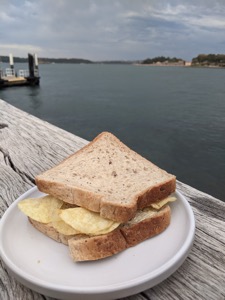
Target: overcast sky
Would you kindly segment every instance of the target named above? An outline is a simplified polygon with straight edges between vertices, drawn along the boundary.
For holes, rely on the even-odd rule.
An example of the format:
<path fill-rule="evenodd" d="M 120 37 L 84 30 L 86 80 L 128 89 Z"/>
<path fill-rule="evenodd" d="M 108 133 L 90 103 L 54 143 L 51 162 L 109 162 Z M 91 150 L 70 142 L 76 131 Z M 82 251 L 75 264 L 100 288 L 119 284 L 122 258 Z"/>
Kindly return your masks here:
<path fill-rule="evenodd" d="M 94 60 L 142 60 L 146 58 L 152 58 L 160 55 L 174 57 L 174 56 L 189 60 L 201 53 L 225 53 L 225 0 L 113 0 L 0 0 L 0 55 L 7 55 L 12 52 L 14 56 L 26 57 L 28 52 L 37 53 L 39 57 L 73 57 Z"/>

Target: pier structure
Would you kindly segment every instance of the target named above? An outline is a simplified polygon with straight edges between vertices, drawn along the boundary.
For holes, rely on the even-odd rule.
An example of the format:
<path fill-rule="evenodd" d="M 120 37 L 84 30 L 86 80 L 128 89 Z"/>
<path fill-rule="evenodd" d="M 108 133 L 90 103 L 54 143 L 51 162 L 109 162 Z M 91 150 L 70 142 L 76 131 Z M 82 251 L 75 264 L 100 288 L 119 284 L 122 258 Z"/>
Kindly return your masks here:
<path fill-rule="evenodd" d="M 39 85 L 40 81 L 38 62 L 37 54 L 30 54 L 29 52 L 28 57 L 28 64 L 29 70 L 25 69 L 20 70 L 16 71 L 14 67 L 14 61 L 13 56 L 11 53 L 9 56 L 9 63 L 10 67 L 5 69 L 0 69 L 0 88 L 15 86 L 32 85 Z"/>

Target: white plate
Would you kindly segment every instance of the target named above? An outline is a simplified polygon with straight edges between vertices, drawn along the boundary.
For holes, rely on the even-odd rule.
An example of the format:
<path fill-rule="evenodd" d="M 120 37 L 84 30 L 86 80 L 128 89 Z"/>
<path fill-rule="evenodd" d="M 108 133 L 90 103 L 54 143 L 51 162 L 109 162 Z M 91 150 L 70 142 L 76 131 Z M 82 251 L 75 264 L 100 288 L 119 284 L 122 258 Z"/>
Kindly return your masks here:
<path fill-rule="evenodd" d="M 26 286 L 40 293 L 48 296 L 67 300 L 67 299 L 100 300 L 115 299 L 138 293 L 159 283 L 172 274 L 184 261 L 188 254 L 193 242 L 195 229 L 195 222 L 193 213 L 191 208 L 187 201 L 181 193 L 177 192 L 175 194 L 179 200 L 169 205 L 172 209 L 171 225 L 162 233 L 138 245 L 109 258 L 92 262 L 73 263 L 69 256 L 68 247 L 58 243 L 45 236 L 30 225 L 26 217 L 17 207 L 18 202 L 23 199 L 29 197 L 40 197 L 42 195 L 35 186 L 17 199 L 7 210 L 1 220 L 0 225 L 0 254 L 9 272 L 20 282 Z"/>

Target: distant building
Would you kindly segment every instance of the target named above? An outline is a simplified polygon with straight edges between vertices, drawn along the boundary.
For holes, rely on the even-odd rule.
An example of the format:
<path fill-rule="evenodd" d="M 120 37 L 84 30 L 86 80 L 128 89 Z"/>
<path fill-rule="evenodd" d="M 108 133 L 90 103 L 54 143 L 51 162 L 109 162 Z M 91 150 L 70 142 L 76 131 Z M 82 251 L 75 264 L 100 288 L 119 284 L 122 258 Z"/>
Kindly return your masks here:
<path fill-rule="evenodd" d="M 182 60 L 179 60 L 175 62 L 172 62 L 167 60 L 162 62 L 158 61 L 156 62 L 151 65 L 162 66 L 184 66 L 185 64 L 186 63 Z"/>
<path fill-rule="evenodd" d="M 186 66 L 191 66 L 192 63 L 189 61 L 185 61 L 184 64 Z"/>

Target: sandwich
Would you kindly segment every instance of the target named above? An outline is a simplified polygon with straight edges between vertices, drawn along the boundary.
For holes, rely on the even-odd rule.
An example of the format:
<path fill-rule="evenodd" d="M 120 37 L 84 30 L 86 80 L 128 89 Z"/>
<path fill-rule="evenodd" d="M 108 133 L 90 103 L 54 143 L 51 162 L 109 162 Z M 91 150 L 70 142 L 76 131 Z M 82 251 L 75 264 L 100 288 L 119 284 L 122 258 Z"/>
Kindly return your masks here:
<path fill-rule="evenodd" d="M 176 177 L 163 170 L 128 147 L 112 134 L 108 132 L 103 132 L 87 145 L 73 154 L 57 165 L 39 175 L 35 179 L 38 189 L 46 195 L 39 198 L 22 200 L 17 206 L 27 215 L 30 222 L 36 229 L 53 239 L 69 246 L 70 255 L 74 261 L 87 261 L 96 260 L 112 256 L 130 247 L 137 245 L 145 240 L 161 233 L 169 226 L 171 218 L 171 210 L 168 203 L 177 200 L 173 195 L 176 187 Z"/>

